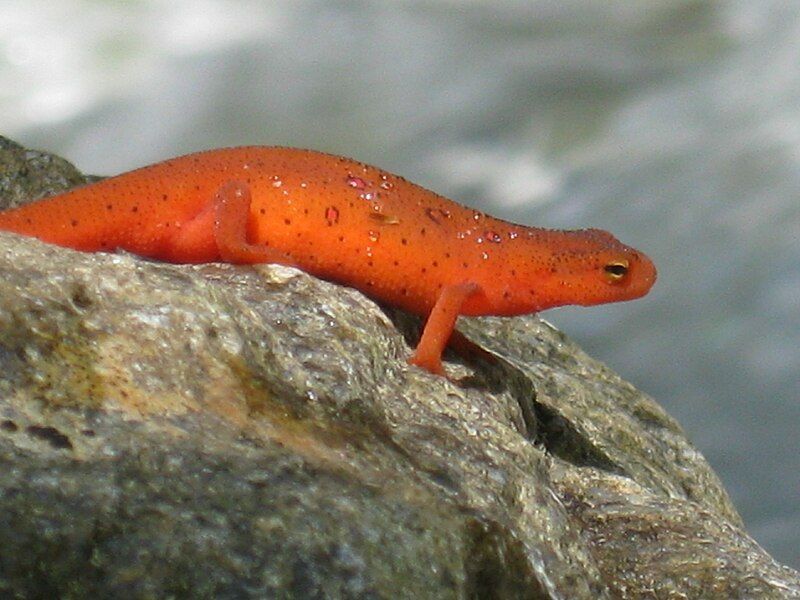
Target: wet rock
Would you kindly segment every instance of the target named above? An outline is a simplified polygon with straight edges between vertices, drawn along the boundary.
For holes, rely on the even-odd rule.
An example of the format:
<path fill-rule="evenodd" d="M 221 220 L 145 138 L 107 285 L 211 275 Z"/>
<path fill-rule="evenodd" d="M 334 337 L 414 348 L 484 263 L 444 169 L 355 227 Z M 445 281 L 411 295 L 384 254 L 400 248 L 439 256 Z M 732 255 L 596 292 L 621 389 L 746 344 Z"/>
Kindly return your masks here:
<path fill-rule="evenodd" d="M 381 308 L 355 290 L 324 282 L 289 267 L 161 264 L 125 254 L 86 254 L 0 233 L 0 594 L 24 597 L 109 597 L 482 598 L 783 598 L 800 597 L 800 576 L 775 562 L 749 538 L 718 479 L 675 422 L 654 403 L 537 318 L 461 320 L 461 330 L 485 348 L 486 356 L 451 357 L 449 381 L 406 365 L 409 349 L 398 328 L 409 320 L 395 311 Z M 0 184 L 5 202 L 83 181 L 65 162 L 0 142 Z"/>

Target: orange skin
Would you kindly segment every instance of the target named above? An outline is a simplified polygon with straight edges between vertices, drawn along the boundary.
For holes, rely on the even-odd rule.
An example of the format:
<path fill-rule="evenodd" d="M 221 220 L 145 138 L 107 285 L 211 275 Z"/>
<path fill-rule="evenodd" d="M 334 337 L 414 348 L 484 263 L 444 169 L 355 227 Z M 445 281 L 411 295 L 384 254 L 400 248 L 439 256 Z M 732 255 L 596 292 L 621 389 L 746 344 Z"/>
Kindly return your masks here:
<path fill-rule="evenodd" d="M 610 234 L 601 230 L 555 231 L 512 224 L 463 206 L 380 169 L 345 158 L 307 150 L 269 147 L 245 147 L 207 151 L 167 160 L 11 210 L 0 212 L 0 229 L 35 237 L 47 242 L 84 251 L 112 251 L 119 248 L 144 256 L 176 263 L 230 262 L 238 264 L 277 263 L 295 266 L 313 275 L 354 287 L 380 300 L 429 318 L 410 363 L 442 375 L 441 356 L 459 315 L 520 315 L 567 304 L 590 305 L 634 299 L 645 295 L 656 280 L 656 268 L 644 254 L 622 244 Z"/>

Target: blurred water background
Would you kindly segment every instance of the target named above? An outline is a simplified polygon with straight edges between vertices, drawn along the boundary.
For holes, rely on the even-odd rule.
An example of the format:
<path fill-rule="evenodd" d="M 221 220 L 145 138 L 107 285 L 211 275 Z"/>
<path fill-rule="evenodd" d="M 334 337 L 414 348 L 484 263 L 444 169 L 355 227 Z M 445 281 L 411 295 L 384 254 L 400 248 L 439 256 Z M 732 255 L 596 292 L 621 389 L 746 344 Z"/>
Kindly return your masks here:
<path fill-rule="evenodd" d="M 0 4 L 0 132 L 31 146 L 61 153 L 87 172 L 110 174 L 201 148 L 252 143 L 309 147 L 356 157 L 394 171 L 451 197 L 517 222 L 555 227 L 601 226 L 653 256 L 661 276 L 652 294 L 639 302 L 588 309 L 561 309 L 545 315 L 590 351 L 653 396 L 675 415 L 723 479 L 752 534 L 781 562 L 800 568 L 800 128 L 800 2 L 761 0 L 318 0 L 108 0 L 3 0 Z"/>

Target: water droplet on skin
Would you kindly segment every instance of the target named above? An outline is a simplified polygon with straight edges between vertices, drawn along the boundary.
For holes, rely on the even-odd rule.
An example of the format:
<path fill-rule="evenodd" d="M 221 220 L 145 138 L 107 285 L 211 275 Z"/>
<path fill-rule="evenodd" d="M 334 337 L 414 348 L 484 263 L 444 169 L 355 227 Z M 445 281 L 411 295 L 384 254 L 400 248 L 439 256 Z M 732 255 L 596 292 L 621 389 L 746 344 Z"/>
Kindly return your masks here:
<path fill-rule="evenodd" d="M 393 215 L 388 215 L 380 213 L 369 213 L 370 218 L 379 223 L 383 225 L 396 225 L 400 223 L 400 219 Z"/>
<path fill-rule="evenodd" d="M 282 185 L 282 181 L 279 179 L 272 181 L 272 186 L 278 188 L 280 188 Z"/>
<path fill-rule="evenodd" d="M 372 258 L 373 256 L 373 248 L 371 247 L 367 247 L 366 250 L 366 255 L 368 258 Z"/>
<path fill-rule="evenodd" d="M 392 183 L 388 181 L 384 181 L 382 182 L 381 182 L 380 186 L 382 189 L 389 190 L 393 188 L 393 183 Z"/>
<path fill-rule="evenodd" d="M 489 258 L 489 254 L 486 252 L 482 252 L 481 254 L 481 258 L 484 260 L 486 260 Z"/>
<path fill-rule="evenodd" d="M 438 224 L 440 223 L 442 219 L 449 219 L 451 216 L 450 211 L 442 208 L 427 208 L 425 211 L 426 215 L 434 222 Z"/>
<path fill-rule="evenodd" d="M 494 231 L 487 231 L 483 234 L 486 240 L 492 243 L 500 243 L 502 239 L 500 235 Z"/>
<path fill-rule="evenodd" d="M 509 237 L 509 239 L 515 239 L 517 238 L 519 234 L 515 231 L 509 231 L 508 235 Z"/>
<path fill-rule="evenodd" d="M 481 220 L 483 217 L 484 216 L 483 213 L 476 211 L 474 211 L 473 214 L 473 220 L 477 221 L 476 222 Z"/>
<path fill-rule="evenodd" d="M 301 182 L 300 185 L 300 187 L 304 189 L 308 187 L 308 184 L 305 182 Z"/>
<path fill-rule="evenodd" d="M 339 210 L 335 206 L 331 206 L 326 209 L 325 214 L 325 218 L 329 226 L 338 223 L 339 217 Z"/>
<path fill-rule="evenodd" d="M 378 242 L 380 238 L 380 233 L 376 231 L 372 230 L 371 229 L 368 233 L 368 235 L 369 239 L 373 242 Z"/>
<path fill-rule="evenodd" d="M 360 194 L 360 198 L 368 201 L 372 201 L 376 196 L 377 195 L 372 192 L 367 192 Z"/>
<path fill-rule="evenodd" d="M 346 178 L 347 185 L 357 189 L 366 189 L 366 182 L 362 178 L 350 175 Z"/>

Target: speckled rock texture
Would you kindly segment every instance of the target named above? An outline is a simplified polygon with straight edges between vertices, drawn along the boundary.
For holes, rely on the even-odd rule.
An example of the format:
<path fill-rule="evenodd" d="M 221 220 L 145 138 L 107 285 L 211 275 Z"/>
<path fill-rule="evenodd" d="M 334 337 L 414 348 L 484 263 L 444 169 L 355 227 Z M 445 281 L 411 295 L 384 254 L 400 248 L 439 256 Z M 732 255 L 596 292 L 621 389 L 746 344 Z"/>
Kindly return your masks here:
<path fill-rule="evenodd" d="M 161 264 L 124 254 L 86 254 L 0 233 L 0 597 L 249 598 L 800 598 L 799 573 L 775 563 L 746 533 L 719 480 L 673 420 L 661 408 L 537 318 L 461 319 L 460 330 L 487 350 L 487 356 L 448 357 L 449 380 L 407 366 L 410 349 L 400 329 L 414 339 L 417 323 L 400 312 L 380 307 L 355 290 L 323 282 L 289 267 Z M 82 183 L 85 179 L 65 161 L 0 139 L 0 192 L 5 206 Z"/>

